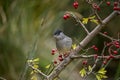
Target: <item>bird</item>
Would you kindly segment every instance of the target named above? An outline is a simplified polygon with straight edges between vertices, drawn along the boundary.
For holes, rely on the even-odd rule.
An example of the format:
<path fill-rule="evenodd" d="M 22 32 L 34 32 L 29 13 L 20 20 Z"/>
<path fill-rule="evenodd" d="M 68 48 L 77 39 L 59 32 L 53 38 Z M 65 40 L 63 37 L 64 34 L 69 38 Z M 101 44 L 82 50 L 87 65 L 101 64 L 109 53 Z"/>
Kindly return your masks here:
<path fill-rule="evenodd" d="M 56 30 L 54 33 L 55 43 L 56 41 L 56 47 L 60 55 L 61 54 L 66 54 L 71 50 L 72 44 L 72 39 L 63 33 L 64 32 L 60 30 Z"/>

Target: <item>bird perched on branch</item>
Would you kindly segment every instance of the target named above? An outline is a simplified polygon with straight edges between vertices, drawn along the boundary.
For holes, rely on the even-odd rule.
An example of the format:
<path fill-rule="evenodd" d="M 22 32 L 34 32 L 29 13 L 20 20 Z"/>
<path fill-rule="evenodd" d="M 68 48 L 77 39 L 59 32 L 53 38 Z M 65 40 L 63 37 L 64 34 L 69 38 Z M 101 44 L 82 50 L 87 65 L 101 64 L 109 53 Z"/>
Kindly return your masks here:
<path fill-rule="evenodd" d="M 65 54 L 69 51 L 71 50 L 72 43 L 72 39 L 64 34 L 61 30 L 57 30 L 56 32 L 55 30 L 54 36 L 56 43 L 56 47 L 60 54 Z"/>

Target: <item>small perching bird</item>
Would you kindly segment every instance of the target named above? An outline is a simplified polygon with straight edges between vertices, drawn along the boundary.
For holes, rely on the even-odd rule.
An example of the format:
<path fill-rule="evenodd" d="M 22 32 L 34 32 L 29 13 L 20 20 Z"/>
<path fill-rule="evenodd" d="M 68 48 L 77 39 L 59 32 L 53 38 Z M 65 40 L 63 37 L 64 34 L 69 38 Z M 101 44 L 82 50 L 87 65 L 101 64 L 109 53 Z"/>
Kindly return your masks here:
<path fill-rule="evenodd" d="M 71 50 L 72 43 L 72 39 L 64 34 L 61 30 L 57 30 L 56 32 L 55 30 L 54 36 L 56 43 L 56 47 L 60 54 L 67 54 L 65 53 Z"/>

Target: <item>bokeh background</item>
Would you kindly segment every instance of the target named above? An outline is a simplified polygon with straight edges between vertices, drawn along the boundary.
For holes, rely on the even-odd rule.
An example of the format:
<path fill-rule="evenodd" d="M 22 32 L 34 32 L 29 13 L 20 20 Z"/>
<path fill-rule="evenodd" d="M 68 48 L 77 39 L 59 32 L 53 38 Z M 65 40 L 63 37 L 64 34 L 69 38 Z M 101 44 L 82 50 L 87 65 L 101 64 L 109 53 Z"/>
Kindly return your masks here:
<path fill-rule="evenodd" d="M 8 80 L 19 80 L 22 71 L 24 70 L 25 66 L 26 59 L 28 58 L 28 55 L 30 55 L 34 58 L 40 58 L 40 62 L 39 66 L 42 71 L 45 71 L 45 66 L 49 64 L 53 60 L 55 56 L 51 56 L 51 49 L 55 48 L 55 43 L 53 37 L 53 33 L 56 29 L 60 29 L 64 31 L 64 33 L 71 37 L 76 44 L 80 42 L 85 36 L 86 34 L 81 26 L 77 24 L 76 23 L 72 18 L 65 20 L 63 18 L 65 11 L 71 11 L 75 12 L 80 13 L 80 15 L 84 17 L 88 17 L 92 14 L 92 10 L 88 4 L 86 4 L 85 0 L 78 0 L 79 4 L 79 5 L 78 9 L 74 9 L 72 5 L 74 1 L 75 0 L 22 0 L 0 0 L 0 77 L 2 77 Z M 81 68 L 81 60 L 76 60 L 68 66 L 60 75 L 60 77 L 64 80 L 80 80 L 80 77 L 79 72 Z M 117 38 L 118 35 L 117 35 L 120 30 L 120 16 L 116 16 L 102 31 L 102 32 L 107 31 L 109 35 L 115 38 Z M 111 77 L 110 78 L 105 80 L 116 80 L 119 76 L 120 78 L 120 65 L 119 60 L 110 63 L 109 67 L 107 69 L 108 71 L 107 75 Z M 107 6 L 104 2 L 102 6 L 101 4 L 101 10 L 98 12 L 102 18 L 103 19 L 110 14 L 113 10 L 113 4 L 112 2 L 115 0 L 108 0 L 112 3 L 111 6 Z M 101 49 L 102 49 L 104 40 L 110 41 L 98 35 L 93 40 L 89 45 L 95 44 Z M 93 29 L 96 24 L 92 23 L 88 23 L 86 26 L 89 30 L 90 31 Z M 30 80 L 30 74 L 29 70 L 28 70 L 25 76 L 26 80 Z M 100 0 L 96 0 L 97 4 Z M 41 25 L 42 20 L 43 21 L 43 25 Z M 92 61 L 89 62 L 92 63 Z M 99 51 L 98 54 L 100 53 Z"/>

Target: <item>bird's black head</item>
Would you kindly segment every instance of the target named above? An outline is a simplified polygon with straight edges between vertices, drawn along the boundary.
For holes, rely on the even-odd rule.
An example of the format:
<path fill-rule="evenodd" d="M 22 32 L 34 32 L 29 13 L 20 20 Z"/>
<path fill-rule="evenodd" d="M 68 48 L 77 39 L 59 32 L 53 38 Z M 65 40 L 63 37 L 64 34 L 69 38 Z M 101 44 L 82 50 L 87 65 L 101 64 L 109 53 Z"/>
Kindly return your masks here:
<path fill-rule="evenodd" d="M 56 30 L 54 33 L 54 35 L 58 35 L 63 31 L 59 30 Z"/>

